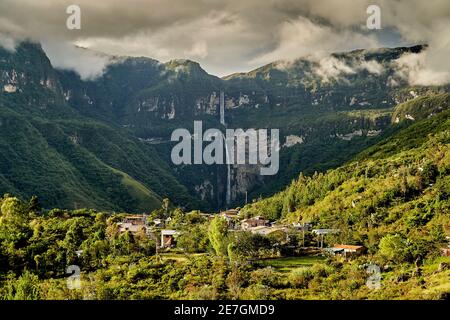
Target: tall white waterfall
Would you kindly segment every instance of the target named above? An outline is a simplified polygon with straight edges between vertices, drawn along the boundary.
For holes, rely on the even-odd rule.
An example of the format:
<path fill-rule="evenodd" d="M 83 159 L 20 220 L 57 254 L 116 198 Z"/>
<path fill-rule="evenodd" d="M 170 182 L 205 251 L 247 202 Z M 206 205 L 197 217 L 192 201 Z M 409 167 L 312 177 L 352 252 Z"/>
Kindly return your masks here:
<path fill-rule="evenodd" d="M 225 136 L 223 136 L 223 138 L 225 143 L 225 147 L 227 166 L 227 180 L 226 199 L 226 203 L 227 207 L 230 203 L 231 201 L 231 170 L 230 157 L 228 149 L 227 142 L 225 138 Z"/>
<path fill-rule="evenodd" d="M 225 126 L 225 115 L 224 98 L 224 92 L 222 91 L 220 91 L 220 123 Z"/>
<path fill-rule="evenodd" d="M 231 202 L 231 170 L 230 157 L 228 149 L 227 142 L 224 135 L 222 133 L 223 140 L 224 140 L 226 156 L 227 170 L 227 179 L 226 200 L 226 205 L 228 206 Z M 225 127 L 226 127 L 225 118 L 225 109 L 224 92 L 220 90 L 220 123 Z"/>

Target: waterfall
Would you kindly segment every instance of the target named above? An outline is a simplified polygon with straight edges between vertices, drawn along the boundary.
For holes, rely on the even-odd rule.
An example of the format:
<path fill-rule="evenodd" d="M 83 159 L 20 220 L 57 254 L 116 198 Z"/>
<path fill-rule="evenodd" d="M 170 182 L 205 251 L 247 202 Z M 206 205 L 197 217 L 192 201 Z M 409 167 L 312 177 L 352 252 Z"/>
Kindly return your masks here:
<path fill-rule="evenodd" d="M 227 208 L 231 201 L 231 170 L 230 157 L 229 153 L 226 139 L 223 133 L 222 134 L 223 139 L 225 146 L 226 157 L 227 169 L 227 179 L 226 198 L 226 202 Z M 223 91 L 220 91 L 220 123 L 226 128 L 225 118 L 224 93 Z"/>
<path fill-rule="evenodd" d="M 226 199 L 226 203 L 227 207 L 230 203 L 231 201 L 231 170 L 230 157 L 226 140 L 225 136 L 222 134 L 225 145 L 226 158 L 227 166 L 227 180 Z"/>
<path fill-rule="evenodd" d="M 224 101 L 224 92 L 222 91 L 220 91 L 220 123 L 225 126 L 225 118 Z"/>

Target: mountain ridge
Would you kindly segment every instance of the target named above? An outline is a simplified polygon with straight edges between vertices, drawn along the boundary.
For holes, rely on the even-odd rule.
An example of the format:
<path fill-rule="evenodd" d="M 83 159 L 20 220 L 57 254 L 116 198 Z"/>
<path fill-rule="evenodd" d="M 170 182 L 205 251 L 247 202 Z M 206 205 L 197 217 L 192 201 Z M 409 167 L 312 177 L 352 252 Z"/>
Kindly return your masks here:
<path fill-rule="evenodd" d="M 191 128 L 194 120 L 202 120 L 205 127 L 220 127 L 218 112 L 220 91 L 225 95 L 225 120 L 229 128 L 280 128 L 282 141 L 279 175 L 262 179 L 257 176 L 254 169 L 248 166 L 232 166 L 231 197 L 235 205 L 242 204 L 247 193 L 253 199 L 281 190 L 299 172 L 311 174 L 341 165 L 359 152 L 395 131 L 391 119 L 396 105 L 420 95 L 439 94 L 448 91 L 448 87 L 411 87 L 403 81 L 397 87 L 388 85 L 390 79 L 395 76 L 393 61 L 405 52 L 419 52 L 425 46 L 419 46 L 338 53 L 333 57 L 353 68 L 351 72 L 341 74 L 329 81 L 311 71 L 321 63 L 299 60 L 283 69 L 274 63 L 252 70 L 249 78 L 232 78 L 225 80 L 209 74 L 196 62 L 184 58 L 163 63 L 147 57 L 115 57 L 115 62 L 107 66 L 103 75 L 94 80 L 82 80 L 76 72 L 53 68 L 40 45 L 24 43 L 13 53 L 0 50 L 1 93 L 0 103 L 3 108 L 17 112 L 20 117 L 36 117 L 59 127 L 70 143 L 83 146 L 87 152 L 105 164 L 104 169 L 114 176 L 113 168 L 127 174 L 149 190 L 148 196 L 153 192 L 161 198 L 170 197 L 175 205 L 212 210 L 225 207 L 224 196 L 224 168 L 220 166 L 176 167 L 170 162 L 170 133 L 177 128 Z M 116 183 L 120 195 L 111 209 L 145 210 L 125 186 Z M 64 141 L 52 139 L 56 153 L 67 152 Z M 3 179 L 5 191 L 21 181 L 10 184 L 11 172 L 5 169 L 0 173 L 9 172 Z M 359 64 L 378 59 L 382 72 Z M 97 198 L 109 199 L 112 197 L 99 190 L 104 195 Z M 73 123 L 62 121 L 68 117 L 74 119 Z M 150 204 L 159 202 L 146 197 Z M 83 128 L 83 123 L 90 124 L 90 129 Z M 95 207 L 95 203 L 87 201 L 86 205 Z M 126 158 L 131 154 L 135 155 L 131 160 Z M 160 175 L 166 183 L 160 184 Z M 109 189 L 105 180 L 103 189 Z M 287 143 L 288 138 L 297 143 Z M 119 174 L 115 177 L 120 180 L 123 175 Z M 30 189 L 25 196 L 32 195 Z M 61 205 L 55 201 L 52 206 Z M 23 155 L 25 150 L 16 152 Z"/>

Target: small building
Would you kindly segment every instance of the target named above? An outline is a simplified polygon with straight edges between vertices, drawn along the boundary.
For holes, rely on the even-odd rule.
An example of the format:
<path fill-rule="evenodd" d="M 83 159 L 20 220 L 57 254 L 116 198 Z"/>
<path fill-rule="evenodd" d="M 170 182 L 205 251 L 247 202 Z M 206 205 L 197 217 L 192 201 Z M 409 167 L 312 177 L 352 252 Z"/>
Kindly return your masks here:
<path fill-rule="evenodd" d="M 156 218 L 158 219 L 154 219 L 153 222 L 155 227 L 157 228 L 161 228 L 165 227 L 165 223 L 164 219 Z"/>
<path fill-rule="evenodd" d="M 84 250 L 76 250 L 75 252 L 78 258 L 82 255 L 83 251 Z"/>
<path fill-rule="evenodd" d="M 175 246 L 176 244 L 175 238 L 180 234 L 178 231 L 174 230 L 164 229 L 165 230 L 161 230 L 161 248 L 171 248 Z"/>
<path fill-rule="evenodd" d="M 137 224 L 129 222 L 119 222 L 117 224 L 119 228 L 119 232 L 122 233 L 129 231 L 130 232 L 134 234 L 135 234 L 141 231 L 142 229 L 145 233 L 147 229 L 145 225 L 141 224 Z"/>
<path fill-rule="evenodd" d="M 238 221 L 239 211 L 235 209 L 231 209 L 219 213 L 219 216 L 223 217 L 227 222 L 228 224 L 229 229 L 234 230 L 236 230 L 238 227 Z"/>
<path fill-rule="evenodd" d="M 359 255 L 365 252 L 365 248 L 364 246 L 356 245 L 351 245 L 335 244 L 334 247 L 328 249 L 334 250 L 334 254 L 335 254 L 339 252 L 342 253 L 342 250 L 344 255 L 344 256 L 353 255 Z"/>
<path fill-rule="evenodd" d="M 312 224 L 310 223 L 304 223 L 294 222 L 293 224 L 292 222 L 292 227 L 297 230 L 300 231 L 304 231 L 306 232 L 310 230 L 312 226 Z"/>
<path fill-rule="evenodd" d="M 446 236 L 447 246 L 441 248 L 441 252 L 443 256 L 450 256 L 450 237 L 448 236 Z"/>
<path fill-rule="evenodd" d="M 341 231 L 338 229 L 315 229 L 311 232 L 314 233 L 318 235 L 322 235 L 333 234 L 339 233 Z"/>
<path fill-rule="evenodd" d="M 200 213 L 200 217 L 201 216 L 209 220 L 212 220 L 214 217 L 214 215 L 209 213 Z"/>
<path fill-rule="evenodd" d="M 445 256 L 449 257 L 450 255 L 450 248 L 441 248 L 442 255 Z"/>
<path fill-rule="evenodd" d="M 227 219 L 234 219 L 238 217 L 239 215 L 239 211 L 235 209 L 231 209 L 229 210 L 223 211 L 219 213 L 219 215 Z"/>
<path fill-rule="evenodd" d="M 246 230 L 249 231 L 253 234 L 257 234 L 261 235 L 266 236 L 275 232 L 282 232 L 285 234 L 287 234 L 287 228 L 283 227 L 269 226 L 255 226 L 257 227 L 253 227 Z"/>
<path fill-rule="evenodd" d="M 270 225 L 270 221 L 265 219 L 260 216 L 256 216 L 254 217 L 242 220 L 241 223 L 241 229 L 244 230 L 248 230 L 251 228 L 253 228 L 263 226 L 268 226 Z"/>
<path fill-rule="evenodd" d="M 117 225 L 119 228 L 119 232 L 122 233 L 129 231 L 133 234 L 143 231 L 146 233 L 148 232 L 147 222 L 147 218 L 146 215 L 127 215 L 122 221 L 117 223 Z"/>
<path fill-rule="evenodd" d="M 325 248 L 324 251 L 326 254 L 333 256 L 338 255 L 343 255 L 344 253 L 344 249 L 340 248 L 330 247 L 332 248 Z"/>

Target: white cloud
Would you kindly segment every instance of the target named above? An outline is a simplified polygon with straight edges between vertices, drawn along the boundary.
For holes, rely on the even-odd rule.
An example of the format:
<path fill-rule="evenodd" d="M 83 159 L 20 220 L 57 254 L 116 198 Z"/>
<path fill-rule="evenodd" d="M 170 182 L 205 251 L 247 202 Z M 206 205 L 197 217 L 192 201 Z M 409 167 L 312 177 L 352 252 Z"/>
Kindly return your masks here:
<path fill-rule="evenodd" d="M 450 69 L 446 68 L 434 69 L 430 60 L 433 60 L 434 52 L 426 50 L 417 54 L 411 53 L 405 54 L 395 61 L 397 69 L 396 76 L 397 76 L 407 81 L 412 85 L 440 85 L 450 82 Z"/>
<path fill-rule="evenodd" d="M 305 17 L 300 16 L 296 19 L 282 23 L 277 34 L 278 43 L 275 49 L 254 59 L 258 63 L 269 63 L 278 59 L 294 59 L 311 55 L 320 55 L 324 56 L 330 53 L 340 51 L 347 51 L 359 48 L 374 48 L 380 45 L 373 35 L 363 35 L 347 29 L 335 28 L 331 26 L 316 23 Z"/>
<path fill-rule="evenodd" d="M 331 56 L 320 59 L 318 62 L 318 66 L 313 71 L 319 76 L 326 82 L 333 80 L 338 80 L 342 75 L 353 74 L 355 73 L 355 70 L 346 64 L 342 61 L 334 57 Z"/>
<path fill-rule="evenodd" d="M 370 73 L 379 75 L 380 74 L 383 72 L 383 67 L 381 64 L 374 60 L 370 60 L 366 61 L 367 60 L 363 60 L 359 62 L 359 67 L 360 69 L 364 69 L 368 71 Z"/>
<path fill-rule="evenodd" d="M 76 1 L 82 11 L 82 30 L 67 30 L 65 8 L 73 2 L 66 0 L 1 0 L 0 5 L 0 31 L 21 39 L 28 38 L 49 43 L 53 39 L 58 42 L 87 44 L 90 48 L 112 54 L 146 56 L 165 61 L 177 58 L 187 58 L 199 61 L 209 73 L 221 75 L 238 71 L 245 71 L 276 60 L 303 57 L 320 52 L 325 53 L 362 48 L 372 48 L 383 44 L 376 40 L 378 34 L 389 33 L 388 28 L 398 32 L 405 43 L 429 43 L 429 58 L 425 59 L 423 68 L 429 72 L 449 69 L 449 65 L 441 57 L 450 55 L 449 47 L 441 44 L 449 43 L 450 4 L 448 0 L 425 1 L 421 0 L 376 0 L 381 9 L 381 31 L 370 31 L 366 29 L 367 7 L 373 0 L 275 0 L 271 1 L 251 0 L 188 0 L 131 0 L 127 1 L 107 0 L 98 1 L 84 0 Z M 377 73 L 376 65 L 367 65 L 366 70 Z M 434 58 L 439 60 L 441 68 L 436 68 Z M 52 60 L 65 58 L 52 56 Z"/>
<path fill-rule="evenodd" d="M 204 59 L 205 58 L 208 56 L 208 47 L 206 43 L 207 42 L 202 41 L 200 42 L 194 43 L 194 44 L 190 50 L 186 51 L 185 52 L 186 56 L 188 56 L 200 58 Z"/>
<path fill-rule="evenodd" d="M 92 51 L 79 48 L 63 42 L 59 43 L 53 42 L 43 42 L 42 45 L 52 64 L 56 68 L 72 70 L 77 72 L 83 80 L 92 80 L 102 75 L 110 60 L 107 56 Z"/>
<path fill-rule="evenodd" d="M 17 44 L 17 41 L 14 39 L 5 35 L 0 34 L 0 47 L 2 47 L 8 51 L 13 52 L 14 52 Z"/>

